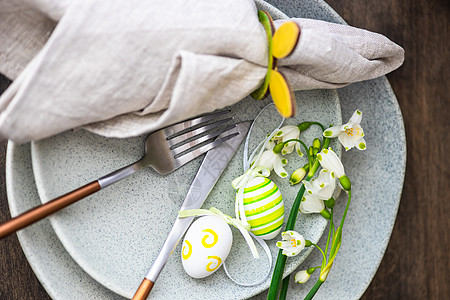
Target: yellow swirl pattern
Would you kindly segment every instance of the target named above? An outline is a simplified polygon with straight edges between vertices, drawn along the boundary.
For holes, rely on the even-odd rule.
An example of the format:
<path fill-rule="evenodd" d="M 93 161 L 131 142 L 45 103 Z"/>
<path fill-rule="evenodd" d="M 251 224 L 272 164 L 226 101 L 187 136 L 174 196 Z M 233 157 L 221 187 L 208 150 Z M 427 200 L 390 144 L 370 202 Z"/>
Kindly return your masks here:
<path fill-rule="evenodd" d="M 186 260 L 191 256 L 192 252 L 192 247 L 191 243 L 187 240 L 185 240 L 185 242 L 186 246 L 184 246 L 183 245 L 182 252 L 182 256 L 183 260 Z M 187 245 L 188 248 L 187 253 L 186 255 L 185 253 L 185 249 Z"/>
<path fill-rule="evenodd" d="M 222 261 L 222 259 L 220 257 L 216 256 L 208 256 L 207 259 L 212 259 L 216 260 L 216 264 L 212 269 L 211 267 L 214 263 L 214 261 L 207 264 L 206 269 L 208 272 L 212 272 L 216 270 L 221 265 Z"/>
<path fill-rule="evenodd" d="M 207 243 L 206 239 L 207 240 L 209 236 L 208 234 L 204 235 L 204 237 L 202 239 L 202 245 L 206 248 L 210 248 L 214 246 L 218 241 L 218 235 L 211 229 L 206 229 L 201 232 L 206 232 L 212 235 L 214 239 L 212 243 Z"/>

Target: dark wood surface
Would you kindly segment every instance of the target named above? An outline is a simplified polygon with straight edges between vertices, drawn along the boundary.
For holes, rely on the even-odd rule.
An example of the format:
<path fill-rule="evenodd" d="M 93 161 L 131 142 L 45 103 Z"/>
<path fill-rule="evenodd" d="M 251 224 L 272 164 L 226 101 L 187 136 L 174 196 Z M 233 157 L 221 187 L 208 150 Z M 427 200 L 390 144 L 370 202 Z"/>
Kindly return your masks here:
<path fill-rule="evenodd" d="M 398 99 L 404 118 L 407 140 L 407 163 L 405 183 L 397 219 L 385 256 L 373 280 L 361 299 L 450 299 L 450 282 L 447 277 L 450 272 L 450 217 L 450 190 L 448 182 L 450 178 L 450 149 L 448 145 L 450 129 L 450 91 L 449 54 L 450 4 L 449 0 L 413 0 L 407 1 L 393 0 L 377 1 L 355 0 L 328 0 L 327 2 L 351 25 L 381 33 L 405 48 L 406 58 L 403 66 L 387 76 Z M 21 249 L 16 236 L 12 235 L 0 241 L 0 299 L 50 299 L 33 273 Z M 9 212 L 6 199 L 5 172 L 6 141 L 0 141 L 0 222 L 9 219 Z"/>

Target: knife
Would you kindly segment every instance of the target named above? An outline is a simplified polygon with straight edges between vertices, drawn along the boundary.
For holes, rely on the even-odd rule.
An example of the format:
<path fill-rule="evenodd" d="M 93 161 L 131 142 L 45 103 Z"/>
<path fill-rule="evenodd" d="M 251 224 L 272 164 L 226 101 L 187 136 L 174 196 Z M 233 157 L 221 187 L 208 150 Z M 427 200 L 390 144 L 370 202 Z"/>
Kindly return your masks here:
<path fill-rule="evenodd" d="M 251 120 L 245 122 L 237 123 L 235 128 L 226 134 L 234 133 L 234 136 L 215 148 L 208 151 L 191 185 L 180 210 L 196 209 L 200 208 L 231 159 L 241 143 L 245 138 L 251 124 Z M 147 298 L 168 258 L 173 251 L 191 223 L 194 217 L 188 217 L 186 218 L 177 218 L 159 253 L 132 299 L 135 300 L 143 300 Z M 220 134 L 218 139 L 224 138 Z"/>

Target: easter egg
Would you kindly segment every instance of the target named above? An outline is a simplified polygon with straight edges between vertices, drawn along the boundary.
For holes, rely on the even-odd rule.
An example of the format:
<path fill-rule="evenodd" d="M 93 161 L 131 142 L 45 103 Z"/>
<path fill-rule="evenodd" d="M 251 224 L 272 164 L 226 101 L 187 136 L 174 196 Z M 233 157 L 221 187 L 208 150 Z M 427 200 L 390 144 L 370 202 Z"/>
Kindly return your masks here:
<path fill-rule="evenodd" d="M 270 179 L 263 177 L 256 177 L 248 182 L 244 190 L 243 200 L 245 213 L 247 220 L 251 227 L 251 232 L 256 235 L 266 240 L 271 239 L 278 235 L 282 227 L 284 220 L 284 205 L 281 193 L 276 185 Z"/>
<path fill-rule="evenodd" d="M 220 267 L 227 257 L 231 249 L 233 239 L 231 230 L 228 224 L 223 220 L 215 216 L 203 216 L 194 221 L 188 230 L 183 241 L 181 255 L 182 263 L 183 267 L 187 274 L 194 278 L 203 278 L 212 274 Z"/>

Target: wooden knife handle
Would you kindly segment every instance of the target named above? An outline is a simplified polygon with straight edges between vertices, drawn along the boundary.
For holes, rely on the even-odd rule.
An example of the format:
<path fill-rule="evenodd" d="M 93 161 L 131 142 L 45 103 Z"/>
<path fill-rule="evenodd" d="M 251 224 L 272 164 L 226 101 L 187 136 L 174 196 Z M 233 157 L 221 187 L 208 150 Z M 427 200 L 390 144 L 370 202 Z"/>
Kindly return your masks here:
<path fill-rule="evenodd" d="M 0 225 L 0 239 L 48 216 L 53 213 L 62 209 L 63 208 L 100 190 L 101 187 L 98 181 L 94 181 L 77 189 L 59 197 L 39 206 L 25 212 L 11 219 Z"/>
<path fill-rule="evenodd" d="M 133 300 L 143 300 L 147 299 L 148 296 L 154 285 L 154 282 L 153 282 L 146 278 L 144 278 L 132 299 Z"/>

